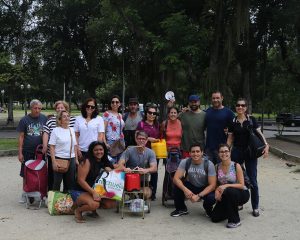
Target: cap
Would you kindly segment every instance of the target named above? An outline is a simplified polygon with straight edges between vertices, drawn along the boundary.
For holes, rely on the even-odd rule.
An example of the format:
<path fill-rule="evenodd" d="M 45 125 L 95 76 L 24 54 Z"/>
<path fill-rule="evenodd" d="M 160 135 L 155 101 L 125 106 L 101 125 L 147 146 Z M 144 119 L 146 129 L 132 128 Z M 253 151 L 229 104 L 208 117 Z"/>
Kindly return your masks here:
<path fill-rule="evenodd" d="M 190 95 L 188 100 L 190 101 L 188 102 L 195 101 L 200 101 L 200 97 L 197 95 Z"/>
<path fill-rule="evenodd" d="M 129 98 L 128 102 L 129 104 L 132 103 L 139 103 L 138 98 Z"/>

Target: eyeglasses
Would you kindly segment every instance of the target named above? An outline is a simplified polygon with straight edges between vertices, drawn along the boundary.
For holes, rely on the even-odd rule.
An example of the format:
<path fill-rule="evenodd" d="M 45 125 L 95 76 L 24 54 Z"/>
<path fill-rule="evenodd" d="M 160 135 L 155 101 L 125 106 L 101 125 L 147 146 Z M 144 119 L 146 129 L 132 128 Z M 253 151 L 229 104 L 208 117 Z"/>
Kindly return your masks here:
<path fill-rule="evenodd" d="M 137 140 L 142 141 L 146 141 L 148 139 L 144 138 L 137 138 Z"/>
<path fill-rule="evenodd" d="M 95 106 L 93 105 L 87 105 L 86 108 L 95 109 Z"/>
<path fill-rule="evenodd" d="M 111 104 L 119 104 L 121 102 L 117 101 L 111 101 Z"/>
<path fill-rule="evenodd" d="M 246 104 L 236 104 L 236 107 L 244 107 L 242 108 L 246 107 Z"/>
<path fill-rule="evenodd" d="M 150 115 L 152 115 L 157 116 L 157 112 L 148 111 L 147 113 Z"/>
<path fill-rule="evenodd" d="M 220 154 L 229 153 L 231 151 L 227 150 L 223 150 L 225 151 L 219 151 Z"/>

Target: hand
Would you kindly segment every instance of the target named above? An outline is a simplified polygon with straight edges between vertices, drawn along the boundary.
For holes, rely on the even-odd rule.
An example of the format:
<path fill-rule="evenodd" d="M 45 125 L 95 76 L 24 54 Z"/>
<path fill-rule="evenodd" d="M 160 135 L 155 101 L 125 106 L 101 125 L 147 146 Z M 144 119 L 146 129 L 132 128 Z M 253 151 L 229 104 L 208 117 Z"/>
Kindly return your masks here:
<path fill-rule="evenodd" d="M 184 192 L 185 196 L 187 199 L 191 199 L 194 194 L 193 195 L 193 191 L 192 193 L 189 189 L 185 189 Z"/>
<path fill-rule="evenodd" d="M 47 148 L 48 150 L 47 146 L 43 146 L 42 153 L 45 154 L 47 153 Z"/>
<path fill-rule="evenodd" d="M 224 132 L 226 136 L 228 133 L 228 128 L 224 128 Z"/>
<path fill-rule="evenodd" d="M 167 103 L 167 107 L 169 108 L 174 106 L 174 104 L 175 100 L 169 100 Z"/>
<path fill-rule="evenodd" d="M 222 197 L 222 193 L 219 193 L 221 192 L 216 190 L 215 193 L 215 197 L 216 201 L 221 201 Z"/>
<path fill-rule="evenodd" d="M 126 173 L 131 173 L 133 171 L 129 168 L 125 168 L 124 171 Z"/>
<path fill-rule="evenodd" d="M 76 166 L 80 165 L 79 164 L 79 163 L 78 159 L 75 160 Z"/>
<path fill-rule="evenodd" d="M 24 157 L 22 153 L 19 153 L 18 155 L 18 159 L 21 164 L 24 160 Z"/>
<path fill-rule="evenodd" d="M 78 150 L 77 153 L 78 159 L 82 159 L 82 154 L 80 150 Z"/>
<path fill-rule="evenodd" d="M 140 172 L 138 173 L 145 174 L 149 172 L 148 169 L 141 168 L 138 168 L 136 169 Z"/>
<path fill-rule="evenodd" d="M 100 201 L 101 199 L 100 195 L 96 192 L 93 192 L 93 197 L 94 201 Z"/>
<path fill-rule="evenodd" d="M 188 112 L 189 110 L 189 108 L 187 107 L 185 107 L 181 109 L 181 112 Z"/>
<path fill-rule="evenodd" d="M 267 158 L 269 153 L 269 145 L 267 144 L 262 153 L 263 153 L 263 158 Z"/>
<path fill-rule="evenodd" d="M 52 165 L 53 171 L 57 172 L 59 167 L 59 166 L 56 162 L 56 161 L 52 159 Z"/>
<path fill-rule="evenodd" d="M 191 201 L 192 203 L 197 202 L 200 200 L 200 196 L 197 194 L 196 194 L 191 197 Z"/>

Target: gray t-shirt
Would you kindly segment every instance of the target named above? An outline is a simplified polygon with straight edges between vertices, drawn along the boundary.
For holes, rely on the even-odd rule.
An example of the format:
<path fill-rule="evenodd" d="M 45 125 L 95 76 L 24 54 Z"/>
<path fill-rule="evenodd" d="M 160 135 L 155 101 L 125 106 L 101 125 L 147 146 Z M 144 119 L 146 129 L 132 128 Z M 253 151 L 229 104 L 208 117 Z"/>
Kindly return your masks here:
<path fill-rule="evenodd" d="M 157 165 L 156 157 L 154 151 L 146 147 L 142 153 L 140 153 L 138 152 L 136 147 L 131 147 L 124 151 L 120 159 L 124 159 L 126 163 L 126 167 L 132 169 L 136 167 L 147 168 L 151 167 L 150 166 L 150 164 L 154 164 Z"/>
<path fill-rule="evenodd" d="M 29 115 L 31 114 L 28 115 L 23 117 L 20 121 L 18 125 L 17 130 L 19 132 L 24 132 L 23 152 L 34 153 L 37 146 L 37 145 L 42 144 L 42 139 L 43 125 L 45 125 L 47 121 L 47 117 L 41 113 L 38 117 L 34 118 Z"/>
<path fill-rule="evenodd" d="M 140 121 L 142 121 L 143 118 L 140 112 L 137 112 L 137 114 L 135 118 L 131 118 L 130 115 L 130 113 L 128 113 L 127 120 L 126 118 L 124 130 L 136 130 L 137 126 Z"/>
<path fill-rule="evenodd" d="M 205 117 L 206 113 L 204 111 L 198 112 L 200 113 L 195 113 L 191 111 L 190 111 L 180 114 L 178 118 L 181 121 L 183 133 L 182 136 L 181 146 L 184 151 L 189 151 L 190 146 L 193 144 L 199 144 L 204 147 L 205 133 L 204 135 L 205 127 Z"/>
<path fill-rule="evenodd" d="M 216 173 L 215 168 L 212 162 L 208 160 L 205 160 L 209 162 L 208 167 L 208 175 L 207 177 L 204 167 L 204 160 L 200 163 L 202 164 L 193 164 L 193 161 L 191 164 L 188 170 L 188 175 L 186 180 L 196 187 L 205 187 L 208 185 L 208 176 L 217 176 L 216 175 Z M 185 172 L 186 163 L 188 159 L 189 158 L 181 160 L 181 161 L 178 168 L 179 169 L 183 170 Z"/>

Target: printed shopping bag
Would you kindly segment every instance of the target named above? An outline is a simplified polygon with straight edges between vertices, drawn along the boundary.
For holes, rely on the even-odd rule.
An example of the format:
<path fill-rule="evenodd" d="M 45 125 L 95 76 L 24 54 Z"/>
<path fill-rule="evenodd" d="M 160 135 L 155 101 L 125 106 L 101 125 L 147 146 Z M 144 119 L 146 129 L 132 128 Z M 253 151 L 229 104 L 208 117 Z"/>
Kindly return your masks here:
<path fill-rule="evenodd" d="M 73 201 L 70 194 L 56 191 L 49 191 L 48 194 L 48 210 L 51 216 L 52 215 L 61 215 L 74 214 L 74 211 L 75 207 L 73 203 Z"/>
<path fill-rule="evenodd" d="M 124 188 L 125 177 L 125 173 L 120 171 L 114 170 L 113 170 L 109 172 L 102 170 L 101 170 L 99 175 L 97 178 L 93 187 L 95 190 L 101 197 L 106 198 L 112 199 L 114 200 L 121 201 Z"/>

